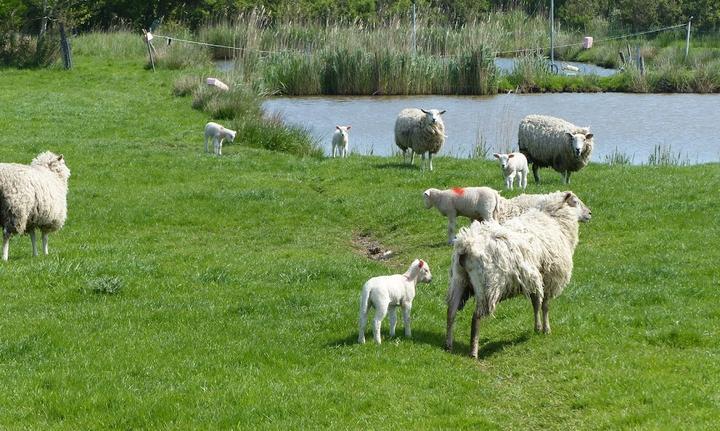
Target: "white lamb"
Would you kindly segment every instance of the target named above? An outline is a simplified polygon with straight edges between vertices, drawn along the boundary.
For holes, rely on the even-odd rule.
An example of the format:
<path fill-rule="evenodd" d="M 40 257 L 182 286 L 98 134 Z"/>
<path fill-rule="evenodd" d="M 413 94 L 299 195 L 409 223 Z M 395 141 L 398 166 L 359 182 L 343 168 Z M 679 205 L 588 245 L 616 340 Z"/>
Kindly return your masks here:
<path fill-rule="evenodd" d="M 518 143 L 519 151 L 525 155 L 532 166 L 535 182 L 540 182 L 538 171 L 540 167 L 551 167 L 562 175 L 565 184 L 569 184 L 570 174 L 580 170 L 588 164 L 594 146 L 593 135 L 587 127 L 579 127 L 562 119 L 540 115 L 529 115 L 521 121 L 518 131 Z"/>
<path fill-rule="evenodd" d="M 550 327 L 548 314 L 550 300 L 560 295 L 571 278 L 573 266 L 573 255 L 578 241 L 579 221 L 589 221 L 592 213 L 575 194 L 568 191 L 560 204 L 548 204 L 543 211 L 532 209 L 520 216 L 503 223 L 474 223 L 468 228 L 461 229 L 454 246 L 447 299 L 447 323 L 446 348 L 451 351 L 453 342 L 452 330 L 457 310 L 462 308 L 468 297 L 474 292 L 476 304 L 471 327 L 471 356 L 478 357 L 478 324 L 481 317 L 492 314 L 500 301 L 522 294 L 530 298 L 533 306 L 536 332 L 550 333 Z"/>
<path fill-rule="evenodd" d="M 35 229 L 39 229 L 42 233 L 43 253 L 48 255 L 48 234 L 59 230 L 64 224 L 67 214 L 66 198 L 68 181 L 70 174 L 62 155 L 57 155 L 50 152 L 42 152 L 28 165 L 9 163 L 0 163 L 0 223 L 3 229 L 3 260 L 7 261 L 9 253 L 9 242 L 11 235 L 28 233 L 31 239 L 33 256 L 37 256 Z"/>
<path fill-rule="evenodd" d="M 397 316 L 395 307 L 400 306 L 403 311 L 404 330 L 406 338 L 411 336 L 410 315 L 413 300 L 416 293 L 416 286 L 417 282 L 431 283 L 432 277 L 429 266 L 424 260 L 416 259 L 412 263 L 407 271 L 403 274 L 375 277 L 368 280 L 363 287 L 360 299 L 359 322 L 359 332 L 358 343 L 365 343 L 365 329 L 369 310 L 372 305 L 376 310 L 374 321 L 373 332 L 376 343 L 381 344 L 381 322 L 389 312 L 390 336 L 394 338 Z"/>
<path fill-rule="evenodd" d="M 435 206 L 441 214 L 445 215 L 448 219 L 448 243 L 452 244 L 454 240 L 455 234 L 456 220 L 457 216 L 462 216 L 479 221 L 496 219 L 498 214 L 499 204 L 501 197 L 497 191 L 488 187 L 456 187 L 451 189 L 441 190 L 435 188 L 431 188 L 424 191 L 423 195 L 425 207 L 429 209 Z"/>
<path fill-rule="evenodd" d="M 518 186 L 525 190 L 527 185 L 528 165 L 526 157 L 521 153 L 515 152 L 510 154 L 502 153 L 495 153 L 494 157 L 498 159 L 500 163 L 502 171 L 504 175 L 506 188 L 513 190 L 513 185 L 516 175 L 518 179 Z"/>
<path fill-rule="evenodd" d="M 414 108 L 408 108 L 401 111 L 398 116 L 395 123 L 395 143 L 400 148 L 403 153 L 404 162 L 406 158 L 406 150 L 411 149 L 411 159 L 410 164 L 413 164 L 415 152 L 422 155 L 423 165 L 425 158 L 425 152 L 428 156 L 429 170 L 432 171 L 432 155 L 437 153 L 443 145 L 446 139 L 444 122 L 440 116 L 447 111 L 434 109 L 427 110 Z"/>
<path fill-rule="evenodd" d="M 217 123 L 213 122 L 206 123 L 204 135 L 205 137 L 205 152 L 208 152 L 208 139 L 212 138 L 214 150 L 214 154 L 218 156 L 222 155 L 222 142 L 226 139 L 230 142 L 234 141 L 236 135 L 236 131 L 228 129 Z"/>
<path fill-rule="evenodd" d="M 336 154 L 336 149 L 339 157 L 347 157 L 349 146 L 349 135 L 348 131 L 351 129 L 351 125 L 343 126 L 336 125 L 336 129 L 333 135 L 332 140 L 332 157 L 334 158 Z"/>

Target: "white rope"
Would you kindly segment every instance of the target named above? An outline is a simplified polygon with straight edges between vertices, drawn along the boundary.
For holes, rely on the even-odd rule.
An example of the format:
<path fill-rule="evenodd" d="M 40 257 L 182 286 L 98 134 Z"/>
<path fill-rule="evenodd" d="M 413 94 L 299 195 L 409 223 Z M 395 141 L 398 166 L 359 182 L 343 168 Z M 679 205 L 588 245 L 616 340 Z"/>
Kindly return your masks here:
<path fill-rule="evenodd" d="M 295 50 L 285 50 L 277 51 L 263 50 L 252 48 L 247 48 L 237 47 L 201 42 L 161 35 L 153 35 L 156 37 L 165 39 L 169 42 L 175 41 L 204 46 L 220 48 L 243 51 L 251 51 L 268 54 L 289 52 L 302 53 L 306 53 L 305 51 Z M 686 23 L 677 25 L 651 30 L 629 34 L 596 40 L 594 43 L 601 43 L 614 40 L 632 37 L 665 31 L 687 26 Z M 502 54 L 515 54 L 533 50 L 529 48 L 515 50 L 491 52 L 495 56 Z M 582 45 L 583 42 L 561 45 L 557 45 L 553 48 L 563 48 Z M 439 57 L 452 57 L 445 55 L 440 55 Z"/>

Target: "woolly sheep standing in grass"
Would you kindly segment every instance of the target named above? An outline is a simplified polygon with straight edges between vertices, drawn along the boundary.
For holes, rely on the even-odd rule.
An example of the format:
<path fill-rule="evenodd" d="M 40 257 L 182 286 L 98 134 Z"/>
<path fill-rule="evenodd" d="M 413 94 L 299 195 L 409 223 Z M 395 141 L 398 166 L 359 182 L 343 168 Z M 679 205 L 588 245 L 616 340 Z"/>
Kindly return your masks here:
<path fill-rule="evenodd" d="M 403 311 L 404 329 L 406 338 L 411 336 L 410 315 L 413 300 L 416 293 L 416 286 L 417 282 L 431 283 L 432 277 L 429 266 L 426 262 L 420 259 L 415 259 L 405 273 L 387 276 L 382 276 L 371 278 L 364 284 L 360 299 L 359 322 L 359 332 L 358 343 L 365 343 L 365 329 L 369 310 L 371 306 L 376 310 L 373 329 L 374 337 L 377 344 L 381 344 L 381 322 L 389 312 L 390 330 L 390 336 L 394 338 L 397 316 L 395 307 L 400 306 Z"/>
<path fill-rule="evenodd" d="M 222 155 L 222 142 L 226 139 L 230 142 L 234 141 L 236 135 L 236 131 L 228 129 L 217 123 L 213 122 L 208 122 L 205 127 L 204 135 L 205 137 L 205 152 L 208 152 L 208 139 L 213 139 L 214 154 L 218 156 Z"/>
<path fill-rule="evenodd" d="M 335 158 L 336 150 L 340 157 L 347 157 L 349 146 L 349 130 L 351 129 L 351 125 L 343 126 L 336 125 L 336 129 L 333 134 L 332 141 L 332 157 Z"/>
<path fill-rule="evenodd" d="M 478 357 L 478 324 L 481 317 L 492 314 L 500 301 L 522 294 L 530 298 L 533 306 L 536 332 L 550 333 L 549 315 L 549 301 L 560 295 L 571 278 L 573 266 L 573 255 L 578 241 L 579 221 L 590 221 L 591 212 L 578 197 L 567 191 L 562 202 L 546 206 L 543 211 L 533 209 L 502 224 L 494 223 L 474 223 L 468 228 L 462 228 L 454 245 L 447 298 L 447 321 L 446 348 L 451 351 L 453 342 L 453 326 L 456 313 L 474 292 L 476 306 L 471 325 L 471 357 Z"/>
<path fill-rule="evenodd" d="M 529 115 L 520 122 L 518 133 L 518 141 L 519 151 L 525 155 L 532 166 L 535 182 L 539 184 L 538 168 L 543 167 L 551 167 L 562 175 L 565 184 L 569 184 L 570 174 L 579 170 L 588 165 L 593 148 L 593 134 L 589 132 L 589 128 L 576 126 L 569 122 L 555 117 L 539 115 Z"/>
<path fill-rule="evenodd" d="M 510 154 L 502 153 L 495 153 L 494 157 L 498 159 L 500 163 L 502 171 L 504 175 L 506 188 L 513 190 L 513 185 L 516 175 L 518 179 L 518 187 L 521 187 L 524 192 L 527 185 L 528 165 L 526 157 L 521 153 L 515 152 Z"/>
<path fill-rule="evenodd" d="M 442 190 L 431 188 L 424 191 L 423 196 L 425 207 L 429 209 L 435 206 L 441 214 L 445 215 L 448 219 L 448 225 L 447 229 L 448 237 L 448 243 L 452 244 L 455 236 L 456 218 L 460 216 L 468 217 L 472 220 L 486 221 L 496 219 L 498 214 L 499 203 L 501 198 L 497 191 L 488 187 L 457 187 L 452 189 Z"/>
<path fill-rule="evenodd" d="M 70 174 L 62 155 L 57 155 L 50 152 L 43 152 L 33 159 L 30 165 L 10 163 L 0 163 L 0 223 L 3 229 L 3 260 L 8 261 L 10 235 L 28 233 L 31 239 L 33 256 L 37 256 L 35 229 L 39 229 L 42 233 L 43 253 L 48 255 L 48 234 L 62 228 L 66 219 L 67 211 L 66 199 L 68 181 Z"/>
<path fill-rule="evenodd" d="M 406 151 L 411 149 L 411 157 L 410 164 L 413 164 L 415 152 L 422 155 L 423 165 L 425 158 L 425 153 L 428 153 L 428 158 L 429 170 L 433 171 L 432 162 L 432 155 L 437 153 L 443 145 L 446 139 L 444 122 L 440 116 L 447 111 L 434 109 L 427 110 L 414 108 L 408 108 L 401 111 L 398 116 L 395 123 L 395 143 L 403 153 L 404 162 L 406 158 Z"/>

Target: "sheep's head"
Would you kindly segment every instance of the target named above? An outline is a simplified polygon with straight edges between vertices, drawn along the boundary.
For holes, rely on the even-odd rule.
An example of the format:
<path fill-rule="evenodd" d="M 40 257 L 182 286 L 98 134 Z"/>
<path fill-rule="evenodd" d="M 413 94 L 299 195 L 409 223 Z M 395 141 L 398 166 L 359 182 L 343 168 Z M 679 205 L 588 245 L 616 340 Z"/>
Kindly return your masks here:
<path fill-rule="evenodd" d="M 336 125 L 336 133 L 340 133 L 344 139 L 347 139 L 349 135 L 349 133 L 348 133 L 351 128 L 351 125 L 344 126 Z"/>
<path fill-rule="evenodd" d="M 586 142 L 592 139 L 593 135 L 592 133 L 577 133 L 573 134 L 569 132 L 566 132 L 566 136 L 568 137 L 569 144 L 573 153 L 576 158 L 580 158 Z"/>
<path fill-rule="evenodd" d="M 428 264 L 424 260 L 420 259 L 415 259 L 411 265 L 411 273 L 417 271 L 417 282 L 430 283 L 432 280 L 432 275 Z"/>
<path fill-rule="evenodd" d="M 436 109 L 432 109 L 428 110 L 421 109 L 421 110 L 426 116 L 426 120 L 429 124 L 434 125 L 437 123 L 442 123 L 442 120 L 441 115 L 442 115 L 447 111 L 445 110 L 440 111 Z"/>
<path fill-rule="evenodd" d="M 225 129 L 227 133 L 227 135 L 229 142 L 233 142 L 235 138 L 237 132 L 229 129 Z"/>
<path fill-rule="evenodd" d="M 434 189 L 428 189 L 424 191 L 423 196 L 424 202 L 426 209 L 428 209 L 432 208 L 433 204 L 431 197 L 431 191 Z"/>
<path fill-rule="evenodd" d="M 57 174 L 61 179 L 67 180 L 71 174 L 65 163 L 64 155 L 57 155 L 49 151 L 45 151 L 34 158 L 31 163 L 31 166 L 42 166 Z"/>
<path fill-rule="evenodd" d="M 590 208 L 585 205 L 573 192 L 567 191 L 564 197 L 564 203 L 570 207 L 575 209 L 578 217 L 578 221 L 583 222 L 587 222 L 591 219 L 592 215 Z"/>
<path fill-rule="evenodd" d="M 506 154 L 504 153 L 493 153 L 494 157 L 497 158 L 500 163 L 501 167 L 504 171 L 508 168 L 509 159 L 514 157 L 516 155 L 513 153 Z"/>

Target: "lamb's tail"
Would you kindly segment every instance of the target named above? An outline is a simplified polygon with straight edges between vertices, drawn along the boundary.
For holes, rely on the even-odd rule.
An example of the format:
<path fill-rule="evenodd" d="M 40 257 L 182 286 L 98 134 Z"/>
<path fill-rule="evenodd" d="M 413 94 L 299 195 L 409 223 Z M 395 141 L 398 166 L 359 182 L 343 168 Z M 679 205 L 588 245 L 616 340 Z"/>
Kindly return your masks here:
<path fill-rule="evenodd" d="M 364 285 L 360 297 L 360 303 L 359 312 L 361 320 L 366 314 L 369 310 L 369 299 L 370 291 L 369 287 L 366 285 Z"/>

